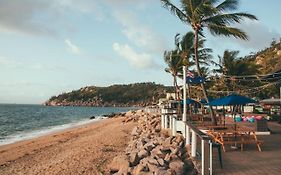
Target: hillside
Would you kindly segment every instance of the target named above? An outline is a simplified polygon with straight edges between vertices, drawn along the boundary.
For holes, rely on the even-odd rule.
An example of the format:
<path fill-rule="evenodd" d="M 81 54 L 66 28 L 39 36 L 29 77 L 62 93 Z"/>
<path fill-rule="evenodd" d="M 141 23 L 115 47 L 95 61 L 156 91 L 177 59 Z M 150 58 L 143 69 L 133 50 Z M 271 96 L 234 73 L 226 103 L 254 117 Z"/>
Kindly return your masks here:
<path fill-rule="evenodd" d="M 159 98 L 162 98 L 166 96 L 166 92 L 172 92 L 172 87 L 166 87 L 163 85 L 152 83 L 134 83 L 136 84 L 120 85 L 114 85 L 107 87 L 101 87 L 91 86 L 80 88 L 82 89 L 72 91 L 72 92 L 60 94 L 61 95 L 51 97 L 44 105 L 57 106 L 143 106 L 150 105 L 154 103 L 157 103 Z"/>
<path fill-rule="evenodd" d="M 256 64 L 260 66 L 260 70 L 259 68 L 260 73 L 265 74 L 272 73 L 277 71 L 281 69 L 281 37 L 280 40 L 278 42 L 275 40 L 273 40 L 270 46 L 258 52 L 253 55 L 248 56 L 245 58 L 252 58 L 255 60 Z"/>

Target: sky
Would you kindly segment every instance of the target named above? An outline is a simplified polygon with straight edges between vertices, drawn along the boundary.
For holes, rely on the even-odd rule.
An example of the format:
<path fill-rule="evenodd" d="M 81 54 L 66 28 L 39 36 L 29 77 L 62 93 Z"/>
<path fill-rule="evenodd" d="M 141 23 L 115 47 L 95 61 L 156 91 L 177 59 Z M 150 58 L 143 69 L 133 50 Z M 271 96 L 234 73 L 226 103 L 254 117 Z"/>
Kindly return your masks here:
<path fill-rule="evenodd" d="M 172 86 L 172 77 L 164 71 L 166 66 L 163 60 L 163 51 L 174 49 L 174 37 L 178 32 L 182 35 L 192 30 L 189 26 L 183 23 L 162 6 L 160 0 L 54 0 L 0 0 L 0 103 L 35 104 L 41 104 L 52 96 L 67 92 L 87 86 L 108 86 L 114 84 L 126 84 L 138 82 L 153 82 Z M 236 26 L 247 32 L 249 36 L 249 41 L 243 41 L 233 38 L 215 37 L 205 31 L 207 41 L 205 46 L 213 49 L 214 61 L 225 49 L 234 50 L 239 50 L 241 56 L 258 51 L 270 45 L 272 38 L 281 38 L 281 21 L 278 17 L 281 6 L 281 0 L 270 0 L 266 2 L 262 0 L 241 0 L 239 11 L 253 14 L 258 17 L 259 21 L 251 21 L 247 20 Z M 176 4 L 180 1 L 171 0 Z"/>

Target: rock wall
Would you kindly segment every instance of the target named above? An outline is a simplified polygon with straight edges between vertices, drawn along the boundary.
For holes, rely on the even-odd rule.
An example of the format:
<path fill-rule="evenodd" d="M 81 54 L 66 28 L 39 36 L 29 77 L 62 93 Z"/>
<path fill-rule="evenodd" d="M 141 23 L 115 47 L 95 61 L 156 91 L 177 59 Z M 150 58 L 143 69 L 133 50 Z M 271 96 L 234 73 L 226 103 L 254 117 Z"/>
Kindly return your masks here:
<path fill-rule="evenodd" d="M 135 175 L 148 175 L 152 174 L 159 175 L 173 175 L 192 174 L 196 174 L 193 168 L 191 163 L 185 163 L 183 161 L 186 157 L 185 145 L 184 138 L 179 134 L 175 136 L 170 136 L 168 131 L 161 131 L 160 120 L 160 116 L 158 115 L 145 113 L 142 111 L 138 111 L 133 113 L 131 112 L 127 113 L 124 118 L 123 122 L 127 122 L 132 121 L 138 122 L 138 126 L 133 129 L 131 135 L 131 139 L 125 151 L 125 154 L 121 156 L 115 157 L 109 166 L 110 168 L 110 174 L 122 175 L 126 175 L 130 174 Z"/>

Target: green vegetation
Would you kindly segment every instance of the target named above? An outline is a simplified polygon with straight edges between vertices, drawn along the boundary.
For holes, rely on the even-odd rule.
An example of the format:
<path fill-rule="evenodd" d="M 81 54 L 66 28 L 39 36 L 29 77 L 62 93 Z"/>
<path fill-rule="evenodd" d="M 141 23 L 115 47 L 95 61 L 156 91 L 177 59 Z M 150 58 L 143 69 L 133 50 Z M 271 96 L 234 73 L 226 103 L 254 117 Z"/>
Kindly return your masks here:
<path fill-rule="evenodd" d="M 120 85 L 114 85 L 107 87 L 99 87 L 91 86 L 82 88 L 68 93 L 64 93 L 57 96 L 52 97 L 45 103 L 46 105 L 71 106 L 144 106 L 153 104 L 158 102 L 159 98 L 166 98 L 166 92 L 171 92 L 173 87 L 166 87 L 163 85 L 152 83 L 134 83 L 136 84 Z"/>
<path fill-rule="evenodd" d="M 256 20 L 257 18 L 253 15 L 246 13 L 234 12 L 236 13 L 228 13 L 238 9 L 239 0 L 225 0 L 220 3 L 216 0 L 191 0 L 187 1 L 183 0 L 180 1 L 180 7 L 177 6 L 170 2 L 170 0 L 161 0 L 164 6 L 180 19 L 184 23 L 191 26 L 194 32 L 194 59 L 198 75 L 202 76 L 198 50 L 199 46 L 199 35 L 204 36 L 203 31 L 206 27 L 210 32 L 211 34 L 216 35 L 231 36 L 245 40 L 248 38 L 245 32 L 237 28 L 231 27 L 230 25 L 235 23 L 239 23 L 245 18 Z M 204 83 L 201 83 L 201 88 L 205 98 L 208 103 L 208 95 Z M 212 107 L 211 108 L 212 123 L 215 125 L 217 124 Z"/>

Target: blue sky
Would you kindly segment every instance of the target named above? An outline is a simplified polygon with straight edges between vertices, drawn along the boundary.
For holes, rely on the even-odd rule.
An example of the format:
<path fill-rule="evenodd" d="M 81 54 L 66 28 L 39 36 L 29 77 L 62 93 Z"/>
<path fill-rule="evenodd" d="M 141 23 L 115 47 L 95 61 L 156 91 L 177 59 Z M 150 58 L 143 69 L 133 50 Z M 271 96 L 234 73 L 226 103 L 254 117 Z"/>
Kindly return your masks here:
<path fill-rule="evenodd" d="M 173 49 L 174 37 L 177 32 L 183 34 L 190 31 L 190 27 L 184 24 L 162 7 L 160 0 L 82 0 L 0 0 L 0 77 L 1 81 L 0 88 L 0 103 L 42 103 L 51 96 L 90 85 L 105 86 L 116 84 L 122 84 L 151 81 L 167 85 L 172 85 L 172 77 L 164 71 L 165 65 L 163 59 L 163 51 Z M 214 37 L 206 32 L 207 41 L 206 46 L 213 49 L 214 59 L 226 49 L 235 50 L 240 50 L 242 56 L 248 53 L 257 51 L 269 45 L 273 38 L 281 38 L 281 21 L 278 17 L 281 6 L 281 0 L 271 0 L 267 3 L 263 0 L 241 0 L 240 11 L 248 12 L 257 16 L 260 21 L 246 21 L 238 26 L 248 32 L 250 38 L 248 42 L 237 40 L 232 38 Z"/>

